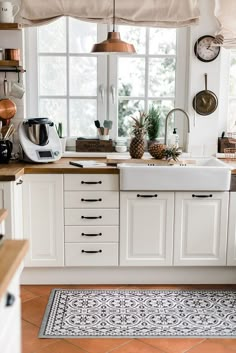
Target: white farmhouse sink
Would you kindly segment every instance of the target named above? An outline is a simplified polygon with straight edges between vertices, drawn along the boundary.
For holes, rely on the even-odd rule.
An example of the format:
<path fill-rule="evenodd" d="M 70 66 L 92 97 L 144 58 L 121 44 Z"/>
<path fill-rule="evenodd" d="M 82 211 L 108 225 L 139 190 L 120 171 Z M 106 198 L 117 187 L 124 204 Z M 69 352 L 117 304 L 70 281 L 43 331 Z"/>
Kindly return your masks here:
<path fill-rule="evenodd" d="M 119 164 L 118 167 L 120 170 L 120 190 L 176 190 L 217 191 L 225 191 L 230 189 L 230 182 L 231 174 L 230 167 L 223 162 L 213 157 L 209 158 L 199 158 L 179 161 L 183 164 L 169 165 L 152 165 L 128 163 Z"/>

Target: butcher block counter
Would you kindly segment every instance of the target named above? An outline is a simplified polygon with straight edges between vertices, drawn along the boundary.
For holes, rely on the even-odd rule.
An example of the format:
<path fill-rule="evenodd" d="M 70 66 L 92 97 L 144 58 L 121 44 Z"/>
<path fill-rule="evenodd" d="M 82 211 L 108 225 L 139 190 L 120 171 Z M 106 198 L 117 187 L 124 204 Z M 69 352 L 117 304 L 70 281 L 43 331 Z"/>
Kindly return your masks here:
<path fill-rule="evenodd" d="M 98 166 L 88 167 L 82 168 L 75 166 L 69 164 L 70 161 L 74 161 L 78 162 L 81 160 L 91 160 L 103 163 L 107 163 L 108 160 L 105 158 L 83 157 L 79 158 L 75 158 L 62 158 L 58 161 L 51 163 L 43 163 L 33 164 L 21 162 L 11 162 L 7 164 L 0 165 L 0 181 L 12 181 L 16 180 L 21 176 L 25 174 L 119 174 L 119 170 L 114 163 L 114 165 Z M 138 161 L 143 163 L 152 162 L 150 163 L 161 164 L 165 162 L 163 161 L 147 158 L 143 160 L 127 160 L 127 162 L 136 162 Z M 232 161 L 229 162 L 225 160 L 222 160 L 226 163 L 230 164 L 231 167 L 233 167 L 232 174 L 236 174 L 236 161 L 232 162 Z M 115 158 L 113 162 L 116 162 Z"/>
<path fill-rule="evenodd" d="M 0 247 L 0 300 L 5 293 L 8 286 L 19 267 L 28 249 L 28 240 L 4 240 L 2 245 Z"/>
<path fill-rule="evenodd" d="M 79 174 L 77 173 L 86 174 L 119 174 L 119 170 L 115 167 L 111 166 L 84 168 L 73 166 L 69 164 L 70 161 L 89 160 L 95 160 L 99 162 L 105 163 L 107 159 L 103 158 L 61 158 L 60 160 L 52 163 L 47 163 L 33 164 L 21 162 L 10 162 L 9 164 L 0 166 L 0 181 L 12 181 L 16 180 L 21 176 L 25 174 Z"/>

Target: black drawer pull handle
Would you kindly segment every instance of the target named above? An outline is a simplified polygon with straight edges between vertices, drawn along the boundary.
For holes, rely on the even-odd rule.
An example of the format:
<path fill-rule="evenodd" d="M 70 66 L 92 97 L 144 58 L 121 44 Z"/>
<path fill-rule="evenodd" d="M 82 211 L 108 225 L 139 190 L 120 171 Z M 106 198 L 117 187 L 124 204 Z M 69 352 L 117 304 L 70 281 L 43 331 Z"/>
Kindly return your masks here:
<path fill-rule="evenodd" d="M 91 251 L 81 250 L 82 253 L 94 254 L 97 253 L 102 253 L 102 250 L 101 249 L 96 251 Z"/>
<path fill-rule="evenodd" d="M 97 216 L 99 217 L 93 216 L 95 217 L 90 216 L 92 217 L 81 216 L 82 219 L 102 219 L 102 216 Z"/>
<path fill-rule="evenodd" d="M 82 197 L 81 201 L 84 202 L 100 202 L 103 200 L 101 198 L 97 199 L 83 199 Z"/>
<path fill-rule="evenodd" d="M 12 306 L 14 304 L 15 300 L 15 296 L 13 294 L 9 293 L 7 293 L 6 303 L 6 307 Z"/>
<path fill-rule="evenodd" d="M 23 180 L 21 178 L 17 183 L 16 181 L 16 185 L 20 185 L 23 184 Z"/>
<path fill-rule="evenodd" d="M 151 195 L 143 195 L 137 194 L 137 197 L 146 198 L 153 198 L 159 196 L 157 194 Z"/>
<path fill-rule="evenodd" d="M 192 194 L 192 197 L 195 198 L 210 198 L 214 195 L 211 194 L 207 195 L 198 195 Z"/>
<path fill-rule="evenodd" d="M 93 185 L 96 184 L 102 184 L 102 181 L 94 182 L 89 182 L 81 181 L 81 184 Z"/>
<path fill-rule="evenodd" d="M 90 233 L 92 234 L 85 233 L 81 233 L 82 236 L 89 236 L 93 237 L 98 236 L 102 236 L 102 233 L 94 234 Z"/>

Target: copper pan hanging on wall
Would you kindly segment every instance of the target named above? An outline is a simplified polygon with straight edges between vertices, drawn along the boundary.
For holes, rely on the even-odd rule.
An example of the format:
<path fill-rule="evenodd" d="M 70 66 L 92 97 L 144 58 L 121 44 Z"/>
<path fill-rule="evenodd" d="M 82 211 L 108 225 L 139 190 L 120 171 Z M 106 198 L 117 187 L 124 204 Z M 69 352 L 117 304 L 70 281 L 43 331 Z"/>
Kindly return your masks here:
<path fill-rule="evenodd" d="M 6 74 L 5 72 L 5 77 L 3 82 L 4 94 L 5 97 L 1 99 L 0 100 L 0 119 L 5 120 L 7 124 L 7 120 L 13 118 L 16 113 L 17 109 L 16 110 L 16 105 L 12 100 L 7 97 L 7 81 Z"/>
<path fill-rule="evenodd" d="M 193 99 L 193 103 L 192 104 L 195 111 L 199 114 L 204 116 L 212 114 L 217 108 L 218 104 L 218 99 L 215 93 L 207 89 L 207 74 L 205 74 L 205 90 L 203 90 L 197 93 Z"/>

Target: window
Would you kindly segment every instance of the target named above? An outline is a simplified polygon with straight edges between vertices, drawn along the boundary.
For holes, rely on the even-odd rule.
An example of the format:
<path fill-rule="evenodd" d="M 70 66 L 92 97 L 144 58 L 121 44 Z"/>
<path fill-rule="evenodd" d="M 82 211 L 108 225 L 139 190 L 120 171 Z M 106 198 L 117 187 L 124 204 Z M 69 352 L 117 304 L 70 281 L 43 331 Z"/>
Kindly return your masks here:
<path fill-rule="evenodd" d="M 118 26 L 122 39 L 135 45 L 137 54 L 131 56 L 97 55 L 89 53 L 93 44 L 106 38 L 108 28 L 104 25 L 99 25 L 66 17 L 62 17 L 51 24 L 26 30 L 26 61 L 28 76 L 27 116 L 46 116 L 57 122 L 62 121 L 67 136 L 96 136 L 96 129 L 93 121 L 109 119 L 114 122 L 111 134 L 113 138 L 120 136 L 128 136 L 131 122 L 130 115 L 136 115 L 140 109 L 146 111 L 153 105 L 160 107 L 162 114 L 161 135 L 164 136 L 164 119 L 168 111 L 176 106 L 184 108 L 185 104 L 185 83 L 186 61 L 185 62 L 186 29 L 165 29 L 128 26 Z"/>

